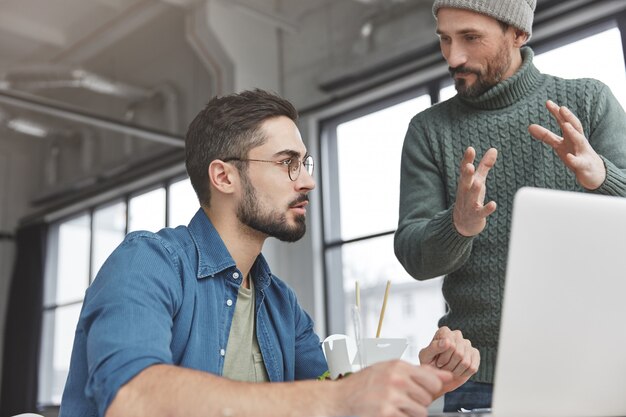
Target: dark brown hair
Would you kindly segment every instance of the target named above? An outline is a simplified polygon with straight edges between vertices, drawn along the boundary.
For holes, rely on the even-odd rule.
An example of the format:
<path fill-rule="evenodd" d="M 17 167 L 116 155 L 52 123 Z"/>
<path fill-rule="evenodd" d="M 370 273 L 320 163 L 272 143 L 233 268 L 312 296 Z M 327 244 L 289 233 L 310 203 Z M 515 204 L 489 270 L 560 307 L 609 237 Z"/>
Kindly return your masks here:
<path fill-rule="evenodd" d="M 217 159 L 238 158 L 245 159 L 251 149 L 263 144 L 266 140 L 260 132 L 261 125 L 268 119 L 280 116 L 286 116 L 295 122 L 298 116 L 297 111 L 290 102 L 273 93 L 259 89 L 255 89 L 211 99 L 205 107 L 194 119 L 189 126 L 185 141 L 185 156 L 186 169 L 201 205 L 206 207 L 210 206 L 210 191 L 208 175 L 208 167 L 212 161 Z"/>

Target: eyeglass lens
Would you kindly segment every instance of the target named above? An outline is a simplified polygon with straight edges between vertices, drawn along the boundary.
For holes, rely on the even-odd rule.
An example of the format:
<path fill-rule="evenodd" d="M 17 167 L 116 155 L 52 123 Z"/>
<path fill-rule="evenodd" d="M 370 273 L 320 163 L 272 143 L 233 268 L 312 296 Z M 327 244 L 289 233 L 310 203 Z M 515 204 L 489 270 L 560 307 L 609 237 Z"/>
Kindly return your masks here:
<path fill-rule="evenodd" d="M 298 178 L 300 173 L 301 167 L 303 164 L 308 174 L 311 175 L 313 174 L 314 164 L 312 156 L 308 155 L 305 159 L 301 161 L 297 159 L 293 159 L 289 167 L 289 176 L 292 181 L 294 181 Z"/>

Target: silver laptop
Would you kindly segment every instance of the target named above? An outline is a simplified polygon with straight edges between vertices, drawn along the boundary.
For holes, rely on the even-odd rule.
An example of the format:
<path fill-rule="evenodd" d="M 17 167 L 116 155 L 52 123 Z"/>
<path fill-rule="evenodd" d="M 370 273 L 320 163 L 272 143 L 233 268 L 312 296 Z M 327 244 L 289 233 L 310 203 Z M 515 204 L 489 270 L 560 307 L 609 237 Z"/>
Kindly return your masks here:
<path fill-rule="evenodd" d="M 626 416 L 626 198 L 609 197 L 578 193 L 531 188 L 521 188 L 514 199 L 512 227 L 509 249 L 497 363 L 491 412 L 479 411 L 465 413 L 464 417 L 593 417 Z M 442 413 L 432 415 L 451 416 L 459 413 Z"/>
<path fill-rule="evenodd" d="M 495 375 L 492 414 L 496 417 L 592 417 L 626 416 L 626 198 L 621 198 L 523 187 L 515 196 L 504 296 L 498 358 Z"/>

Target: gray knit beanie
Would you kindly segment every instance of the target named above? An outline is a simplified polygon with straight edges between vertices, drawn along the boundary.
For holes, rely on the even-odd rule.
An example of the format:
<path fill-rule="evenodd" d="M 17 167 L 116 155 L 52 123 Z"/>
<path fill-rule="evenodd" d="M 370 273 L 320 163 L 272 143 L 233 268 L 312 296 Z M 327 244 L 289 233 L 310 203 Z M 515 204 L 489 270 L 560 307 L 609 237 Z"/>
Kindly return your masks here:
<path fill-rule="evenodd" d="M 532 27 L 534 12 L 536 5 L 536 0 L 435 0 L 433 6 L 432 11 L 436 19 L 438 10 L 443 7 L 457 8 L 464 9 L 490 16 L 498 20 L 509 24 L 516 28 L 523 30 L 530 36 L 532 33 Z"/>

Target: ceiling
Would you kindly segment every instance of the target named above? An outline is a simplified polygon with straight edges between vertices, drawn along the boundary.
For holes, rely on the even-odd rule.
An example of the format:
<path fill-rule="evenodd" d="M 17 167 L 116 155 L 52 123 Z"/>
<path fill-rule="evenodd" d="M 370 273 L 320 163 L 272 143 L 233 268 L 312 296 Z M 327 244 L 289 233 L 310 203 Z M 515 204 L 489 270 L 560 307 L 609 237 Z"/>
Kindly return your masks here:
<path fill-rule="evenodd" d="M 352 77 L 356 67 L 377 67 L 360 59 L 371 50 L 363 47 L 363 30 L 377 25 L 404 26 L 405 33 L 416 32 L 414 20 L 402 18 L 416 11 L 430 16 L 430 0 L 0 0 L 0 152 L 28 142 L 31 165 L 41 166 L 44 179 L 33 189 L 31 202 L 75 188 L 77 183 L 94 182 L 121 173 L 130 166 L 144 166 L 144 161 L 182 147 L 183 127 L 206 101 L 207 92 L 214 92 L 206 66 L 185 37 L 186 20 L 189 10 L 200 4 L 215 2 L 267 22 L 283 31 L 292 59 L 303 63 L 294 66 L 290 74 L 305 74 L 307 79 L 292 76 L 292 84 L 300 85 L 342 77 L 345 68 Z M 416 38 L 395 35 L 400 31 L 380 30 L 382 58 L 397 52 L 386 45 L 404 42 L 397 51 L 414 47 Z M 310 39 L 330 39 L 326 61 L 320 60 L 316 65 L 326 67 L 328 62 L 341 63 L 321 74 L 307 73 L 314 66 L 312 50 L 320 45 Z M 555 0 L 539 0 L 539 5 L 562 2 Z M 589 0 L 568 0 L 567 4 L 591 2 Z M 326 32 L 337 30 L 329 37 Z"/>
<path fill-rule="evenodd" d="M 3 150 L 28 146 L 27 153 L 32 165 L 41 167 L 41 173 L 33 172 L 33 176 L 42 177 L 32 194 L 37 195 L 31 202 L 36 202 L 76 188 L 76 184 L 93 183 L 122 172 L 130 166 L 141 166 L 156 155 L 171 153 L 172 148 L 181 150 L 183 129 L 191 113 L 203 105 L 211 88 L 206 68 L 185 37 L 186 13 L 200 3 L 218 2 L 287 30 L 297 27 L 306 16 L 330 4 L 349 3 L 355 8 L 368 10 L 416 0 L 46 0 L 0 0 L 0 144 Z"/>

